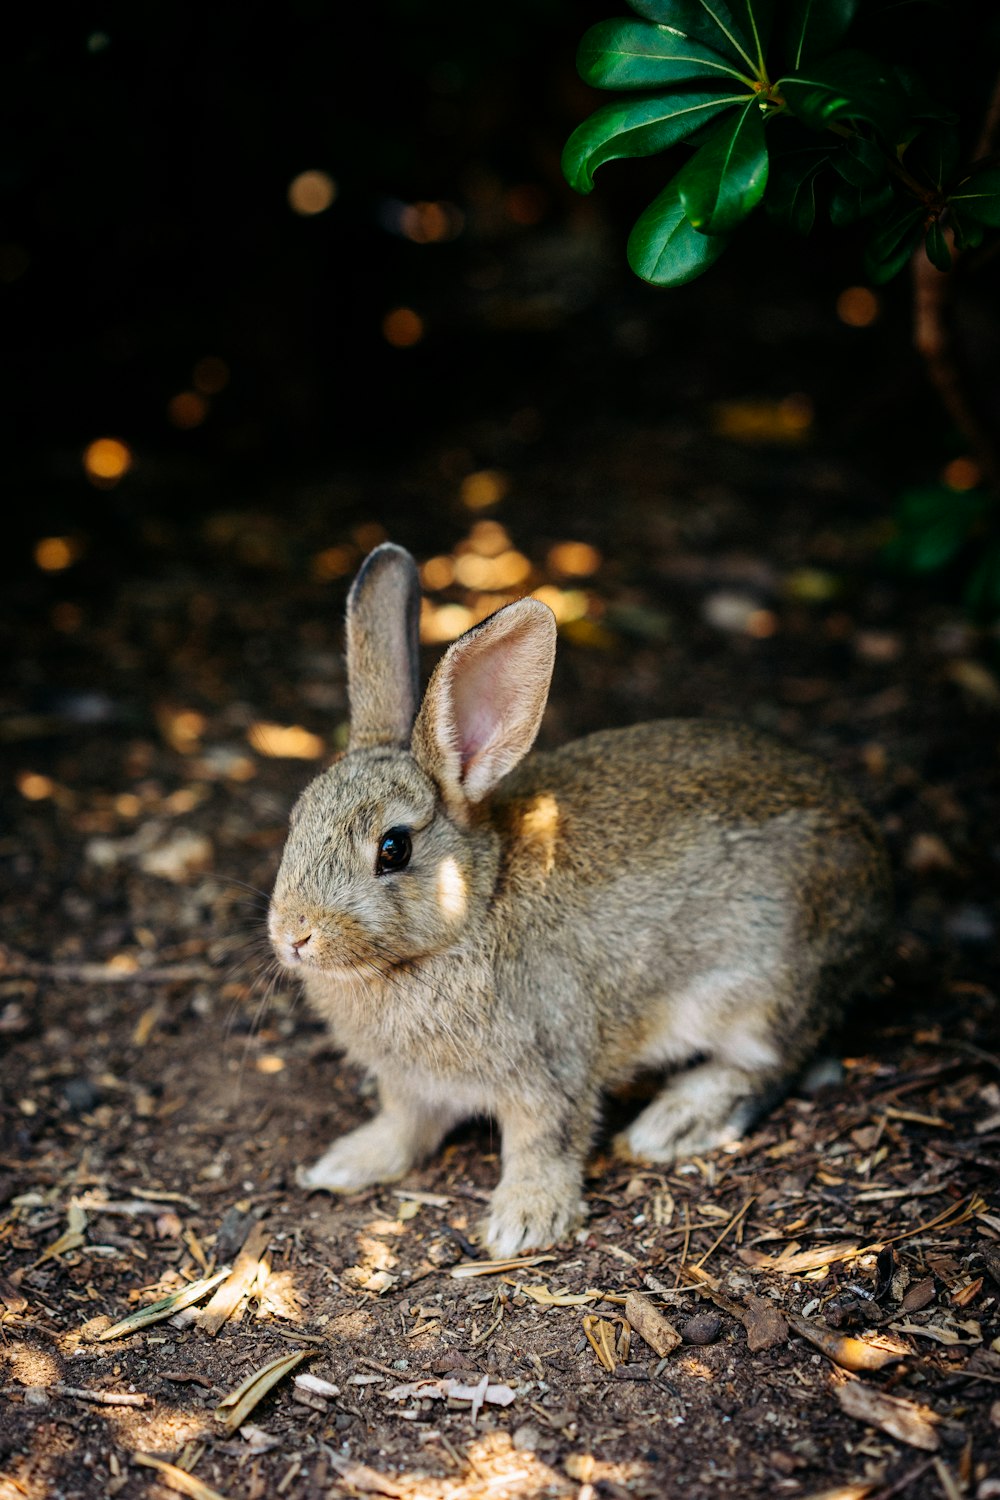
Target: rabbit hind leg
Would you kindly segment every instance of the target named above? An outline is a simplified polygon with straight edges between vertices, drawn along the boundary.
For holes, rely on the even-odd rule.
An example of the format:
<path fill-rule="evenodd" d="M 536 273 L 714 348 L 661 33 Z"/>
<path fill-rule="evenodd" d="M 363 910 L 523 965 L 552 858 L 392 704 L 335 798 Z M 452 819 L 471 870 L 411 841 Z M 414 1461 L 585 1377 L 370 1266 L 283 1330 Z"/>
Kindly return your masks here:
<path fill-rule="evenodd" d="M 710 1058 L 674 1076 L 655 1098 L 614 1142 L 618 1156 L 664 1164 L 708 1152 L 738 1141 L 754 1121 L 782 1094 L 782 1078 L 773 1071 L 752 1071 Z"/>

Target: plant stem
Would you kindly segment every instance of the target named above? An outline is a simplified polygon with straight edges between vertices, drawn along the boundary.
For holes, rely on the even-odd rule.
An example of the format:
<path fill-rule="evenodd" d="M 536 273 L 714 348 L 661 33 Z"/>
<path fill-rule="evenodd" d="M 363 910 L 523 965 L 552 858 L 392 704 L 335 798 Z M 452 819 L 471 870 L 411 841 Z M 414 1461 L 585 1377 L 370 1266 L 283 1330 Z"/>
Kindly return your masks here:
<path fill-rule="evenodd" d="M 1000 449 L 989 422 L 983 417 L 971 393 L 971 381 L 965 368 L 955 324 L 956 274 L 963 256 L 955 251 L 953 235 L 945 229 L 953 257 L 953 269 L 948 272 L 940 272 L 929 262 L 921 241 L 911 259 L 913 286 L 913 343 L 946 410 L 967 443 L 987 482 L 995 492 L 1000 491 Z M 974 155 L 976 161 L 995 152 L 1000 132 L 1000 77 L 998 73 L 985 113 Z"/>

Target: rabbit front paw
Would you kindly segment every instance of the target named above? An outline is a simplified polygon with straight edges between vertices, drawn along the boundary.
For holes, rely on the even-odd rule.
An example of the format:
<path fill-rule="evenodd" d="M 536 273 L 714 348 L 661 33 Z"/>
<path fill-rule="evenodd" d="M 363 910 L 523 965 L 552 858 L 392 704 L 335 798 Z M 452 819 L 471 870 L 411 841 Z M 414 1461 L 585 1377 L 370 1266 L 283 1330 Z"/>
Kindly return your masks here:
<path fill-rule="evenodd" d="M 578 1181 L 556 1187 L 546 1176 L 536 1179 L 501 1182 L 491 1198 L 490 1210 L 484 1229 L 484 1239 L 490 1254 L 497 1259 L 508 1258 L 527 1250 L 545 1248 L 557 1241 L 566 1238 L 582 1213 Z"/>
<path fill-rule="evenodd" d="M 378 1116 L 371 1121 L 337 1140 L 311 1167 L 299 1167 L 295 1178 L 299 1186 L 308 1190 L 321 1190 L 344 1193 L 357 1191 L 376 1183 L 398 1180 L 409 1170 L 413 1160 L 412 1148 L 408 1139 L 399 1132 L 394 1121 Z"/>

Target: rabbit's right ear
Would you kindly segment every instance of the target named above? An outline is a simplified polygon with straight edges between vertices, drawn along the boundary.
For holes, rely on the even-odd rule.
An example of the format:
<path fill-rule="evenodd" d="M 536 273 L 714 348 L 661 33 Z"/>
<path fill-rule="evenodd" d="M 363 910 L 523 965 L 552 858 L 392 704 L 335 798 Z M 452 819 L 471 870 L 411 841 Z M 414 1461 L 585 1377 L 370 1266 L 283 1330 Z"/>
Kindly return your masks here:
<path fill-rule="evenodd" d="M 412 556 L 400 546 L 385 542 L 370 553 L 353 582 L 347 602 L 346 637 L 350 719 L 349 750 L 385 745 L 403 747 L 408 743 L 417 707 L 419 683 L 418 632 L 420 600 L 419 576 Z"/>
<path fill-rule="evenodd" d="M 416 760 L 437 784 L 449 813 L 462 824 L 467 821 L 470 806 L 480 802 L 529 750 L 536 736 L 548 696 L 555 655 L 556 625 L 552 610 L 530 596 L 504 607 L 466 633 L 451 646 L 435 670 L 415 724 L 411 749 Z"/>

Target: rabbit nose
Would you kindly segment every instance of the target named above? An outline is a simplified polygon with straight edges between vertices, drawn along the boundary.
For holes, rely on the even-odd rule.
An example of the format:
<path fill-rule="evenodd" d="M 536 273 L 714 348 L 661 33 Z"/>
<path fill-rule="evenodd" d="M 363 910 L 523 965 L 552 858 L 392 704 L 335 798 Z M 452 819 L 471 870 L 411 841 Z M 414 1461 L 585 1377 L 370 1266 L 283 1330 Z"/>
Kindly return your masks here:
<path fill-rule="evenodd" d="M 297 953 L 311 941 L 312 937 L 312 933 L 310 932 L 305 935 L 297 939 L 292 939 L 290 945 L 295 952 Z"/>

